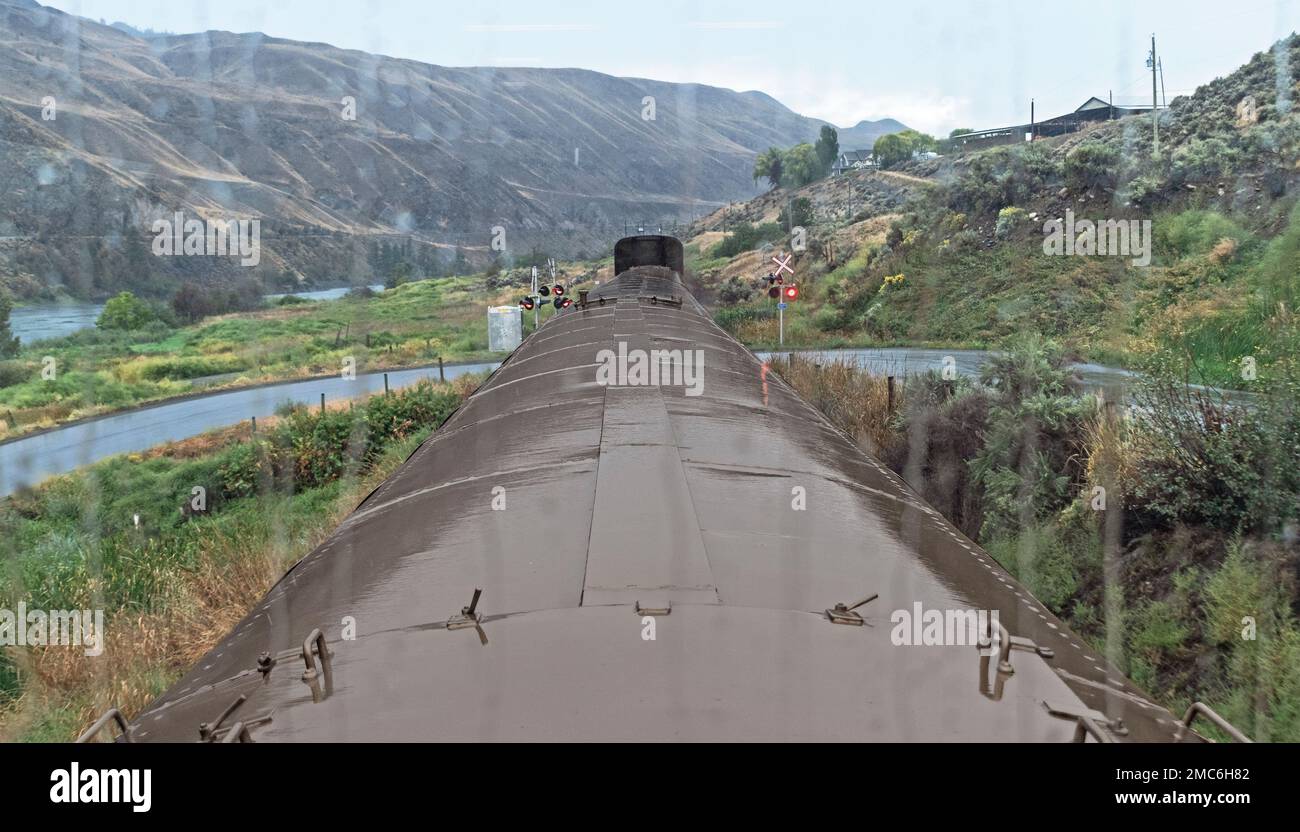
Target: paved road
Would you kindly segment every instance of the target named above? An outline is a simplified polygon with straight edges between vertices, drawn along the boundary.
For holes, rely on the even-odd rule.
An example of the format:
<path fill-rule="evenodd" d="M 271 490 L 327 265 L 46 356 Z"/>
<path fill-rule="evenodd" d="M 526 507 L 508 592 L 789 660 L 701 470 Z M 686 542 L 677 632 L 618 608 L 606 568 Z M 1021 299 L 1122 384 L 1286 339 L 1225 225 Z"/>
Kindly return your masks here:
<path fill-rule="evenodd" d="M 293 382 L 219 393 L 177 402 L 168 403 L 72 425 L 0 445 L 0 497 L 58 474 L 65 473 L 110 456 L 144 450 L 165 442 L 174 441 L 257 417 L 264 418 L 273 415 L 278 407 L 289 402 L 318 404 L 323 392 L 327 401 L 347 400 L 383 391 L 383 372 L 359 375 L 352 381 L 335 378 Z M 388 372 L 392 389 L 408 386 L 424 378 L 438 378 L 438 367 Z M 446 366 L 446 378 L 496 368 L 495 363 Z"/>
<path fill-rule="evenodd" d="M 370 395 L 383 390 L 383 373 L 371 373 L 349 382 L 338 378 L 296 382 L 224 392 L 138 410 L 68 426 L 0 445 L 0 498 L 57 474 L 68 472 L 116 454 L 135 452 L 257 417 L 269 417 L 286 401 L 317 405 L 322 392 L 330 402 Z M 989 354 L 985 351 L 896 348 L 815 351 L 829 361 L 851 359 L 872 372 L 902 376 L 942 368 L 945 356 L 952 356 L 958 373 L 974 377 Z M 1090 390 L 1122 381 L 1132 375 L 1126 371 L 1093 365 L 1076 366 Z M 396 389 L 426 378 L 437 378 L 436 368 L 390 372 L 390 386 Z M 446 366 L 447 378 L 497 367 L 495 363 Z"/>
<path fill-rule="evenodd" d="M 980 368 L 993 353 L 982 350 L 931 349 L 923 348 L 863 348 L 810 351 L 800 351 L 806 355 L 823 357 L 826 363 L 838 361 L 850 361 L 874 374 L 903 377 L 930 371 L 942 371 L 947 358 L 951 357 L 957 373 L 970 378 L 978 377 Z M 1123 388 L 1132 383 L 1135 375 L 1132 371 L 1088 363 L 1070 364 L 1070 369 L 1079 377 L 1085 390 L 1096 391 L 1111 387 Z M 758 353 L 759 357 L 765 360 L 774 354 L 787 354 L 789 349 L 775 353 Z"/>

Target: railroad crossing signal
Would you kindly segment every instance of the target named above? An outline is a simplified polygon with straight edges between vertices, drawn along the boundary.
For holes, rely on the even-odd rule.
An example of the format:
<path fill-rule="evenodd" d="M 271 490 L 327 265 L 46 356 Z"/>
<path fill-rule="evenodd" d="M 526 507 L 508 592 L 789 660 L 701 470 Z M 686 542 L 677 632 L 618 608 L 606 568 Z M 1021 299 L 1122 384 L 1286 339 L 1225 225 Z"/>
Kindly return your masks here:
<path fill-rule="evenodd" d="M 793 276 L 794 272 L 793 268 L 788 264 L 792 258 L 792 254 L 787 254 L 783 256 L 778 255 L 771 258 L 773 262 L 777 264 L 776 276 L 778 280 L 782 280 L 782 272 L 787 271 Z"/>
<path fill-rule="evenodd" d="M 778 316 L 779 345 L 784 346 L 784 312 L 788 305 L 787 301 L 794 301 L 798 296 L 799 289 L 796 284 L 792 283 L 779 288 L 774 283 L 769 290 L 769 297 L 781 299 L 777 302 Z M 772 258 L 780 267 L 789 268 L 786 264 L 790 258 L 788 254 L 783 262 L 776 257 Z M 778 268 L 778 282 L 780 272 Z"/>
<path fill-rule="evenodd" d="M 518 303 L 523 310 L 530 310 L 534 309 L 535 303 L 533 297 L 525 297 Z"/>

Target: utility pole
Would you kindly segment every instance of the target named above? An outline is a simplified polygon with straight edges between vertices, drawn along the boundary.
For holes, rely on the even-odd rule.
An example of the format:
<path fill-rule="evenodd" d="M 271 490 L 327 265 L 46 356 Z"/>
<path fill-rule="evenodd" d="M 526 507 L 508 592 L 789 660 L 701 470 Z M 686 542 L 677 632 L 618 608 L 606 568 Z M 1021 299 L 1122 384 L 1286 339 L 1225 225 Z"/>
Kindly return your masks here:
<path fill-rule="evenodd" d="M 536 265 L 531 266 L 531 294 L 534 298 L 534 331 L 539 327 L 539 318 L 540 296 L 538 289 L 538 269 Z"/>
<path fill-rule="evenodd" d="M 1158 124 L 1158 109 L 1157 86 L 1158 60 L 1154 33 L 1151 38 L 1151 51 L 1146 64 L 1152 69 L 1152 113 L 1153 135 L 1153 156 L 1158 155 L 1159 151 Z"/>
<path fill-rule="evenodd" d="M 1035 101 L 1031 96 L 1031 110 L 1030 133 L 1030 141 L 1032 142 L 1035 132 Z"/>

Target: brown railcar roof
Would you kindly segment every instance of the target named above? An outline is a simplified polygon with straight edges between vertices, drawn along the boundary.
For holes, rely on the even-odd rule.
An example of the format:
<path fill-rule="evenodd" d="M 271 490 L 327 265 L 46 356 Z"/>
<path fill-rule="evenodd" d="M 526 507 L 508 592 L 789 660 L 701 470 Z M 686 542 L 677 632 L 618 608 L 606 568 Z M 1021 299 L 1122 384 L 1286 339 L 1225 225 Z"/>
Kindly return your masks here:
<path fill-rule="evenodd" d="M 321 545 L 291 570 L 228 636 L 134 722 L 136 740 L 191 740 L 241 694 L 249 698 L 224 724 L 251 720 L 254 741 L 589 739 L 701 740 L 730 739 L 1064 741 L 1075 735 L 1071 712 L 1124 721 L 1117 739 L 1171 740 L 1176 720 L 1136 688 L 883 465 L 868 456 L 719 328 L 667 272 L 637 267 L 591 293 L 587 307 L 563 312 L 531 336 L 478 391 Z M 1010 676 L 983 667 L 975 646 L 894 646 L 891 611 L 924 610 L 996 610 L 1009 633 L 1054 654 L 1014 649 Z M 703 394 L 689 397 L 683 387 L 610 387 L 597 384 L 597 353 L 621 342 L 640 349 L 696 349 L 704 354 Z M 332 653 L 328 683 L 314 692 L 303 680 L 302 640 L 315 628 L 323 630 Z M 876 593 L 861 610 L 864 627 L 831 623 L 824 610 Z M 479 627 L 448 628 L 479 587 Z M 264 651 L 278 658 L 266 677 L 256 669 Z M 340 639 L 344 619 L 355 620 L 356 640 Z M 806 491 L 806 510 L 792 509 L 793 488 Z M 638 608 L 654 610 L 654 641 Z"/>

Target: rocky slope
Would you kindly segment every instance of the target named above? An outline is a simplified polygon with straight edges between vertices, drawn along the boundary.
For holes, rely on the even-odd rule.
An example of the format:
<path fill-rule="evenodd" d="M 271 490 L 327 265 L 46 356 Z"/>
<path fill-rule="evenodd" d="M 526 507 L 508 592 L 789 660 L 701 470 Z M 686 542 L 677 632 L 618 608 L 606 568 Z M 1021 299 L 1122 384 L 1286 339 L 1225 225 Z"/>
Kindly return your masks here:
<path fill-rule="evenodd" d="M 144 35 L 102 25 L 22 0 L 0 0 L 0 182 L 7 194 L 0 211 L 0 273 L 15 288 L 61 284 L 84 296 L 123 287 L 160 289 L 180 276 L 231 273 L 231 263 L 210 258 L 151 258 L 139 251 L 154 221 L 182 210 L 189 216 L 260 218 L 265 249 L 260 272 L 321 280 L 366 276 L 377 239 L 415 246 L 420 264 L 460 246 L 472 261 L 486 259 L 495 226 L 504 229 L 506 250 L 522 254 L 538 244 L 559 255 L 599 250 L 631 220 L 696 217 L 729 200 L 753 196 L 752 161 L 757 150 L 814 139 L 824 122 L 798 115 L 765 94 L 625 78 L 576 69 L 450 68 L 266 36 L 213 31 L 181 35 Z M 873 124 L 865 121 L 845 133 L 851 142 L 871 141 Z M 882 133 L 901 126 L 888 119 L 877 126 Z M 646 97 L 654 98 L 654 119 L 647 118 Z"/>

